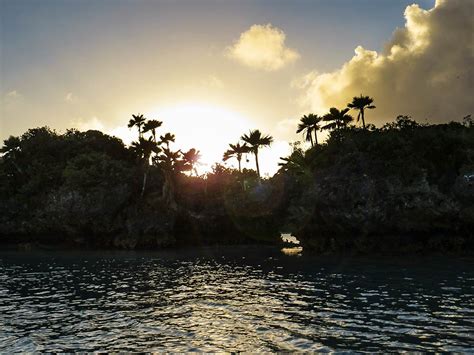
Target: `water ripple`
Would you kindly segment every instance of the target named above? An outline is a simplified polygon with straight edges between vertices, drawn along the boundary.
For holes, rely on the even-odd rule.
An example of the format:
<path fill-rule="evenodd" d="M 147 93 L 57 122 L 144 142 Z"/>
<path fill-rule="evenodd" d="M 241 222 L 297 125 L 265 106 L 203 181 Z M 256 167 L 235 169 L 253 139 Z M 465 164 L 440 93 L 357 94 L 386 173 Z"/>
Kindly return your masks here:
<path fill-rule="evenodd" d="M 309 256 L 289 256 L 259 249 L 255 252 L 208 248 L 183 254 L 171 253 L 57 253 L 31 254 L 4 252 L 0 254 L 0 352 L 135 351 L 315 351 L 319 352 L 353 350 L 377 351 L 404 350 L 435 351 L 472 351 L 474 347 L 474 270 L 472 260 L 427 260 L 409 264 L 384 260 L 324 260 Z"/>

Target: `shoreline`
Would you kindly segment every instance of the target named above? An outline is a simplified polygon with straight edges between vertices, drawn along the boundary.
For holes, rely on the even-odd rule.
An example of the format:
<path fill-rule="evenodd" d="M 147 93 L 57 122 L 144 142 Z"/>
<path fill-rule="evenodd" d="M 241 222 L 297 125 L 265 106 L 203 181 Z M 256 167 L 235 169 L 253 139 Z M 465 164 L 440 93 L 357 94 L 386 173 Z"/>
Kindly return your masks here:
<path fill-rule="evenodd" d="M 273 249 L 280 252 L 284 249 L 302 248 L 296 255 L 304 254 L 308 256 L 323 257 L 341 257 L 345 258 L 358 257 L 381 257 L 386 256 L 391 257 L 416 256 L 420 257 L 429 256 L 474 256 L 474 248 L 448 249 L 445 250 L 424 248 L 416 250 L 407 250 L 397 249 L 385 250 L 377 249 L 364 251 L 353 249 L 344 249 L 334 250 L 328 249 L 322 251 L 314 248 L 306 247 L 303 245 L 285 242 L 277 243 L 260 242 L 252 240 L 247 242 L 223 243 L 207 243 L 179 244 L 162 247 L 148 248 L 144 247 L 126 248 L 69 243 L 65 242 L 59 243 L 25 242 L 0 242 L 1 251 L 20 252 L 69 252 L 73 251 L 88 252 L 152 252 L 182 252 L 186 253 L 190 250 L 212 248 L 210 249 L 229 248 Z M 287 255 L 291 254 L 281 253 Z"/>

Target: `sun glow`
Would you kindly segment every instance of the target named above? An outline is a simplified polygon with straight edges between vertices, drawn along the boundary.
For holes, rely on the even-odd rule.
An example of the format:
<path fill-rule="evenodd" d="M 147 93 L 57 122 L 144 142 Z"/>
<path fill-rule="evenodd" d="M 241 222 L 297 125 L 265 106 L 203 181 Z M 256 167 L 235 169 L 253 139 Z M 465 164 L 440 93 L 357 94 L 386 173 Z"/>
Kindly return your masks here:
<path fill-rule="evenodd" d="M 181 103 L 150 110 L 143 112 L 144 116 L 149 119 L 156 119 L 162 121 L 163 125 L 158 129 L 158 136 L 169 132 L 175 135 L 176 141 L 170 145 L 172 149 L 185 151 L 191 148 L 199 149 L 201 156 L 200 163 L 197 170 L 200 175 L 212 170 L 212 166 L 219 162 L 237 169 L 237 162 L 233 158 L 224 163 L 222 159 L 224 151 L 228 149 L 230 143 L 237 143 L 242 135 L 252 129 L 260 128 L 252 119 L 230 109 L 203 103 Z M 291 149 L 287 141 L 276 139 L 270 148 L 264 148 L 259 151 L 259 161 L 262 176 L 271 176 L 277 171 L 280 158 L 289 154 Z M 137 129 L 130 129 L 125 125 L 110 127 L 106 126 L 94 116 L 91 120 L 75 122 L 75 126 L 81 130 L 95 129 L 103 131 L 122 140 L 127 146 L 138 139 Z M 242 168 L 255 169 L 255 161 L 253 156 L 249 155 L 242 162 Z M 127 121 L 123 117 L 120 121 Z M 262 129 L 266 133 L 272 133 Z"/>
<path fill-rule="evenodd" d="M 222 107 L 199 103 L 184 103 L 171 106 L 152 110 L 144 116 L 153 119 L 157 119 L 163 121 L 163 125 L 160 129 L 160 135 L 169 132 L 175 134 L 176 138 L 174 145 L 175 149 L 187 150 L 191 148 L 195 148 L 199 150 L 201 154 L 200 166 L 198 166 L 198 172 L 203 173 L 211 170 L 212 165 L 217 162 L 222 162 L 222 158 L 224 151 L 228 148 L 228 144 L 237 142 L 242 134 L 247 131 L 253 126 L 250 120 L 237 112 Z M 233 161 L 228 163 L 233 166 Z"/>

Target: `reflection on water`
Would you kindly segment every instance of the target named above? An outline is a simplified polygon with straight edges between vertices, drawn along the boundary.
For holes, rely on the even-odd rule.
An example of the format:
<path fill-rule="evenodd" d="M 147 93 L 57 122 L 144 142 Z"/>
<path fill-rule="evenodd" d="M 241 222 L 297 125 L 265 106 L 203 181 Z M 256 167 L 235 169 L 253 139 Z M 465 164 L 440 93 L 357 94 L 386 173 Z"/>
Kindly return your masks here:
<path fill-rule="evenodd" d="M 207 248 L 191 251 L 152 253 L 15 253 L 0 252 L 0 351 L 79 351 L 110 350 L 137 351 L 146 350 L 193 351 L 264 351 L 287 350 L 314 351 L 339 350 L 418 350 L 465 351 L 474 349 L 474 265 L 472 260 L 435 259 L 409 260 L 366 259 L 354 260 L 286 256 L 270 248 Z"/>
<path fill-rule="evenodd" d="M 289 233 L 281 233 L 281 239 L 285 242 L 286 242 L 298 245 L 299 243 L 300 245 L 300 241 L 295 237 Z"/>
<path fill-rule="evenodd" d="M 302 254 L 303 248 L 301 247 L 285 247 L 281 249 L 281 251 L 283 254 L 291 256 L 292 255 L 296 255 L 298 256 Z"/>

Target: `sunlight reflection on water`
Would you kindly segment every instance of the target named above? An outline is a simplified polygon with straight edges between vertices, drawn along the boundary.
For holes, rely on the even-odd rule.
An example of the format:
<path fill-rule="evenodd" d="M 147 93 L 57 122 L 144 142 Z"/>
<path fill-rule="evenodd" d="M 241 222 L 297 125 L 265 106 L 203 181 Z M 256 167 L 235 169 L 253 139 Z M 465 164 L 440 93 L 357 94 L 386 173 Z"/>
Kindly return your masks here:
<path fill-rule="evenodd" d="M 410 350 L 467 351 L 473 349 L 474 305 L 474 270 L 472 261 L 431 260 L 414 263 L 382 260 L 325 260 L 304 255 L 298 258 L 281 255 L 278 250 L 255 247 L 248 249 L 230 248 L 203 248 L 195 251 L 152 253 L 0 253 L 0 352 L 33 351 L 54 352 L 64 351 L 194 351 L 293 351 L 367 350 L 374 351 L 402 349 Z"/>

